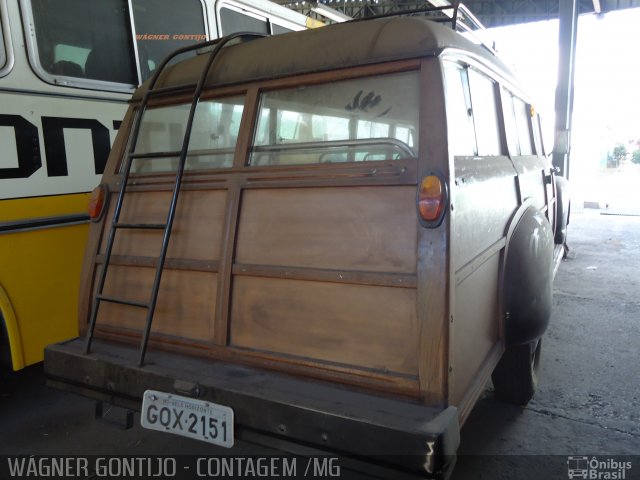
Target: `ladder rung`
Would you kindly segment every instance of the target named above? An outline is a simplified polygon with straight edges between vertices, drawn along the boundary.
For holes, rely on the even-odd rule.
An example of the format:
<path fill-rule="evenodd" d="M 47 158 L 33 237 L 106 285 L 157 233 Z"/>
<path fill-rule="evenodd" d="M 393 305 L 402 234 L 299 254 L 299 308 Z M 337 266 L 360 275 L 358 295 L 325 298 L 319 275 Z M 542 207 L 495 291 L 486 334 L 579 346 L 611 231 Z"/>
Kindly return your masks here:
<path fill-rule="evenodd" d="M 148 91 L 147 93 L 150 97 L 154 96 L 167 94 L 184 90 L 189 90 L 197 88 L 197 83 L 190 83 L 188 84 L 184 84 L 166 87 L 162 87 L 153 89 Z"/>
<path fill-rule="evenodd" d="M 163 158 L 180 157 L 182 151 L 170 151 L 166 152 L 155 152 L 135 153 L 131 153 L 130 156 L 133 159 L 150 159 Z"/>
<path fill-rule="evenodd" d="M 96 295 L 96 299 L 107 302 L 144 308 L 149 308 L 149 305 L 147 303 L 139 302 L 128 300 L 109 297 L 101 295 Z"/>
<path fill-rule="evenodd" d="M 166 228 L 166 224 L 144 224 L 122 223 L 117 223 L 113 224 L 114 229 L 115 228 L 138 229 L 164 230 Z"/>

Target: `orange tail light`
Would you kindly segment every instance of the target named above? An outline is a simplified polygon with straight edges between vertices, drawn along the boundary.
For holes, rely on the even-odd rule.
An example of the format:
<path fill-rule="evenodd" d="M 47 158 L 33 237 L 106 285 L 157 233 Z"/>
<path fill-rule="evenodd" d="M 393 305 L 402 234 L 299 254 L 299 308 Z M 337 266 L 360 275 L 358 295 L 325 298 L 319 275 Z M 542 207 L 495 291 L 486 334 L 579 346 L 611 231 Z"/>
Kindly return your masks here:
<path fill-rule="evenodd" d="M 427 175 L 422 181 L 418 193 L 418 210 L 420 218 L 425 225 L 431 227 L 438 226 L 442 219 L 446 202 L 446 190 L 439 176 L 435 175 Z"/>
<path fill-rule="evenodd" d="M 100 220 L 103 214 L 106 201 L 107 193 L 107 189 L 106 185 L 102 184 L 94 189 L 91 194 L 89 199 L 88 206 L 88 213 L 91 220 L 92 221 L 96 222 Z"/>

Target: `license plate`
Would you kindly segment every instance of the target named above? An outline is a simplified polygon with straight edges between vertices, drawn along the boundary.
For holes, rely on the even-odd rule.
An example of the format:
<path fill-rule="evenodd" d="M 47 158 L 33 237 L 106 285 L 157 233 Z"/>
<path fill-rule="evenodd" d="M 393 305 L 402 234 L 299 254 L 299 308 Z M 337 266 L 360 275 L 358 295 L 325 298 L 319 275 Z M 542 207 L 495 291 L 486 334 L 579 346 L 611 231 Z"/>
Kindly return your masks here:
<path fill-rule="evenodd" d="M 209 402 L 151 390 L 144 392 L 141 416 L 141 424 L 144 428 L 166 432 L 196 439 L 228 448 L 232 447 L 234 443 L 234 417 L 233 410 L 229 407 Z"/>

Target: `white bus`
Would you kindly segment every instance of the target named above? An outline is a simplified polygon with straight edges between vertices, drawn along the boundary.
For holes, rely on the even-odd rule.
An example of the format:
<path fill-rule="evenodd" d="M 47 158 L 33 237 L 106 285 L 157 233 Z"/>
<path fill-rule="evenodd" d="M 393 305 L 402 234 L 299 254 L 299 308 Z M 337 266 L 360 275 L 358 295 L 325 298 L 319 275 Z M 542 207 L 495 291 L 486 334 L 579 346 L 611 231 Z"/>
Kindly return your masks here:
<path fill-rule="evenodd" d="M 19 0 L 0 0 L 0 321 L 0 353 L 15 371 L 43 359 L 43 346 L 78 335 L 75 315 L 82 257 L 87 233 L 89 192 L 99 183 L 110 149 L 134 88 L 147 79 L 165 56 L 176 48 L 240 31 L 276 34 L 317 26 L 317 22 L 266 0 Z"/>

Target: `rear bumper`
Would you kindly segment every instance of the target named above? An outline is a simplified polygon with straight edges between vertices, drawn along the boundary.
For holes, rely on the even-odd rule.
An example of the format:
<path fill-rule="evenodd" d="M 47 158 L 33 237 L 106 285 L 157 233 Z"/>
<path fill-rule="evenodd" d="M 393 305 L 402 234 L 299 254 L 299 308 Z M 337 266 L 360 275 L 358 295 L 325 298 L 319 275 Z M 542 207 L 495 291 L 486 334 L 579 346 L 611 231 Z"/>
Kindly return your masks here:
<path fill-rule="evenodd" d="M 453 407 L 442 409 L 431 408 L 401 400 L 382 397 L 331 384 L 288 376 L 247 367 L 161 352 L 149 352 L 145 367 L 137 367 L 137 348 L 94 340 L 91 355 L 83 354 L 84 342 L 78 338 L 64 343 L 48 346 L 45 352 L 45 369 L 49 382 L 54 386 L 139 411 L 144 390 L 151 389 L 202 399 L 229 406 L 234 410 L 236 437 L 242 439 L 262 438 L 271 445 L 300 444 L 322 452 L 348 456 L 366 457 L 368 461 L 398 467 L 435 478 L 449 475 L 460 440 L 457 410 Z"/>

